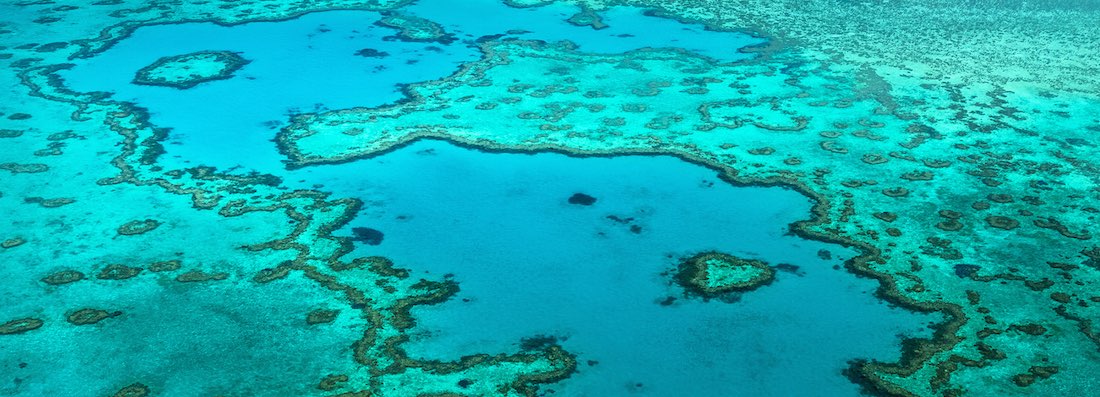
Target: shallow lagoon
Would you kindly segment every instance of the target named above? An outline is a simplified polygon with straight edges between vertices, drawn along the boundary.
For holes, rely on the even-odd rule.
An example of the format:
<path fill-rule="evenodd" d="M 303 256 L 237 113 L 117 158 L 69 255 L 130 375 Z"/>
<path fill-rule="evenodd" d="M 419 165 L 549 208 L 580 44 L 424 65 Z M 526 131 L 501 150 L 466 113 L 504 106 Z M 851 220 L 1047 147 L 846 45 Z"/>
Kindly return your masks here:
<path fill-rule="evenodd" d="M 373 204 L 347 227 L 372 227 L 386 234 L 379 246 L 361 246 L 355 255 L 383 255 L 427 278 L 439 280 L 450 273 L 462 290 L 447 303 L 413 310 L 418 322 L 413 341 L 404 346 L 413 357 L 449 359 L 480 352 L 516 351 L 525 336 L 555 335 L 566 349 L 577 354 L 581 371 L 555 389 L 566 395 L 620 395 L 629 391 L 647 395 L 858 395 L 857 387 L 840 374 L 847 361 L 855 358 L 898 359 L 900 335 L 927 336 L 927 323 L 936 319 L 891 308 L 871 295 L 877 283 L 834 268 L 855 253 L 839 246 L 801 239 L 787 233 L 787 224 L 808 217 L 810 201 L 794 191 L 779 188 L 735 187 L 719 180 L 714 171 L 670 157 L 632 156 L 609 158 L 573 158 L 558 154 L 487 154 L 436 141 L 423 141 L 375 159 L 303 170 L 338 195 L 368 198 Z M 775 283 L 726 301 L 687 298 L 666 272 L 674 268 L 681 257 L 710 249 L 799 267 L 796 272 L 780 271 Z M 598 198 L 591 207 L 567 203 L 567 199 L 578 191 Z M 659 303 L 670 296 L 678 299 L 669 307 Z M 818 257 L 821 250 L 830 251 L 831 260 Z"/>
<path fill-rule="evenodd" d="M 318 185 L 340 197 L 356 197 L 368 202 L 365 211 L 348 227 L 372 227 L 386 233 L 381 245 L 359 247 L 355 255 L 384 255 L 432 280 L 452 275 L 463 290 L 448 303 L 414 310 L 420 322 L 406 348 L 413 357 L 452 359 L 471 353 L 516 351 L 523 337 L 552 335 L 581 360 L 580 372 L 562 384 L 547 387 L 568 395 L 616 395 L 629 391 L 649 395 L 812 394 L 855 395 L 859 391 L 840 374 L 847 360 L 858 358 L 897 359 L 899 335 L 923 334 L 929 318 L 890 308 L 870 295 L 876 284 L 835 268 L 855 253 L 838 247 L 786 235 L 788 223 L 808 217 L 809 201 L 791 190 L 734 187 L 719 181 L 713 171 L 668 157 L 571 158 L 556 154 L 486 154 L 438 142 L 422 142 L 375 159 L 294 171 L 283 170 L 270 138 L 291 112 L 388 104 L 403 98 L 398 85 L 442 77 L 478 56 L 471 39 L 523 27 L 516 37 L 548 40 L 575 39 L 585 51 L 620 52 L 646 47 L 681 46 L 730 61 L 746 57 L 729 50 L 760 42 L 740 34 L 709 32 L 693 28 L 653 29 L 651 24 L 676 22 L 644 16 L 639 10 L 617 9 L 606 16 L 611 28 L 596 30 L 563 22 L 575 9 L 559 6 L 519 10 L 477 1 L 467 9 L 500 16 L 482 21 L 495 23 L 463 27 L 463 12 L 441 12 L 427 1 L 407 10 L 437 20 L 463 41 L 449 44 L 385 40 L 395 31 L 373 25 L 379 14 L 367 12 L 325 12 L 282 22 L 224 27 L 206 23 L 145 27 L 110 50 L 63 75 L 73 89 L 111 91 L 150 110 L 154 124 L 173 128 L 164 165 L 173 168 L 199 164 L 275 173 L 297 188 Z M 781 272 L 774 284 L 724 302 L 686 299 L 667 273 L 681 257 L 709 249 L 798 266 L 797 272 Z M 238 51 L 252 61 L 232 79 L 204 84 L 189 90 L 131 85 L 132 73 L 160 57 L 210 49 Z M 599 198 L 591 207 L 571 205 L 565 199 L 579 191 Z M 363 47 L 387 52 L 387 59 L 354 56 Z M 818 257 L 821 250 L 831 251 L 832 259 Z M 676 296 L 671 306 L 659 303 Z M 709 42 L 718 46 L 692 48 Z"/>
<path fill-rule="evenodd" d="M 173 128 L 162 163 L 169 169 L 208 164 L 224 170 L 237 166 L 262 172 L 279 173 L 282 157 L 272 149 L 275 130 L 287 122 L 289 114 L 319 110 L 382 106 L 405 98 L 399 86 L 442 78 L 480 56 L 475 39 L 519 29 L 526 31 L 506 37 L 553 41 L 570 39 L 585 51 L 616 53 L 650 47 L 685 47 L 729 62 L 750 57 L 737 50 L 763 41 L 740 33 L 706 31 L 702 27 L 644 15 L 639 9 L 619 8 L 607 14 L 610 27 L 599 30 L 571 25 L 564 20 L 577 11 L 576 7 L 561 5 L 519 10 L 491 0 L 463 2 L 461 8 L 442 0 L 419 1 L 408 13 L 438 19 L 459 41 L 449 43 L 400 41 L 390 38 L 398 31 L 375 25 L 381 15 L 365 11 L 334 11 L 310 14 L 289 21 L 252 23 L 230 27 L 207 23 L 161 25 L 139 28 L 133 35 L 91 59 L 78 61 L 74 69 L 60 73 L 68 86 L 76 90 L 114 92 L 113 99 L 131 101 L 150 110 L 152 123 Z M 251 61 L 231 79 L 206 83 L 187 90 L 130 84 L 136 72 L 159 58 L 206 50 L 234 51 Z M 356 56 L 361 49 L 372 49 L 389 54 L 383 58 Z M 493 17 L 465 19 L 472 12 Z"/>

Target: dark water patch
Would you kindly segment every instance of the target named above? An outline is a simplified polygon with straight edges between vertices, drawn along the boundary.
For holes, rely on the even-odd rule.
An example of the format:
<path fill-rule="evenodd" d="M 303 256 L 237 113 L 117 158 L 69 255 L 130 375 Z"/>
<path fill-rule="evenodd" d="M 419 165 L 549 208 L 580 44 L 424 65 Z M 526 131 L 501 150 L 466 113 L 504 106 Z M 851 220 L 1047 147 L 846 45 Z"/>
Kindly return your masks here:
<path fill-rule="evenodd" d="M 390 54 L 386 52 L 375 49 L 369 48 L 365 48 L 355 52 L 355 55 L 363 57 L 372 58 L 384 58 L 389 56 Z"/>
<path fill-rule="evenodd" d="M 976 275 L 981 268 L 980 266 L 971 264 L 955 264 L 954 267 L 954 272 L 958 277 L 963 278 L 970 277 Z"/>
<path fill-rule="evenodd" d="M 594 204 L 597 200 L 596 198 L 586 194 L 582 193 L 575 193 L 567 199 L 570 204 L 586 206 L 590 206 Z"/>
<path fill-rule="evenodd" d="M 369 245 L 380 245 L 385 235 L 382 232 L 376 229 L 365 227 L 352 227 L 353 241 L 360 242 Z"/>

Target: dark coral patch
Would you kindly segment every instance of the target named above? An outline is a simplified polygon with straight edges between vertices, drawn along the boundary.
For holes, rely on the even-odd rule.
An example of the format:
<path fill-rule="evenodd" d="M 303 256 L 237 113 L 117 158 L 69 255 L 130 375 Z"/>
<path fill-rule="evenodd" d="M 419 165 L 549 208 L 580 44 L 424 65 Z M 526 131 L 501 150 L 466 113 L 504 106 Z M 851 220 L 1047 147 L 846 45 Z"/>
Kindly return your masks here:
<path fill-rule="evenodd" d="M 28 197 L 24 199 L 25 203 L 33 204 L 37 204 L 43 207 L 48 208 L 55 208 L 74 203 L 77 200 L 70 198 L 55 198 L 49 199 L 41 197 Z"/>
<path fill-rule="evenodd" d="M 1100 246 L 1094 246 L 1090 248 L 1082 250 L 1081 254 L 1085 256 L 1086 258 L 1081 264 L 1095 269 L 1100 270 Z"/>
<path fill-rule="evenodd" d="M 980 266 L 971 264 L 955 264 L 954 267 L 954 271 L 957 276 L 961 278 L 971 277 L 977 273 L 981 268 Z"/>
<path fill-rule="evenodd" d="M 180 260 L 169 260 L 167 261 L 160 261 L 152 263 L 148 266 L 148 270 L 152 272 L 161 272 L 174 271 L 180 269 L 182 264 Z"/>
<path fill-rule="evenodd" d="M 153 219 L 147 219 L 143 220 L 136 220 L 128 222 L 120 226 L 117 230 L 117 234 L 126 236 L 142 234 L 153 230 L 160 226 L 161 222 Z"/>
<path fill-rule="evenodd" d="M 10 321 L 0 325 L 0 335 L 6 335 L 19 334 L 40 328 L 44 323 L 42 320 L 33 318 L 24 318 Z"/>
<path fill-rule="evenodd" d="M 239 55 L 229 51 L 201 51 L 186 54 L 164 57 L 141 69 L 136 73 L 132 84 L 169 87 L 179 89 L 187 89 L 207 82 L 232 78 L 234 73 L 250 62 Z M 193 63 L 205 61 L 217 64 L 221 67 L 215 71 L 200 71 L 191 67 Z M 177 75 L 165 77 L 173 71 Z"/>
<path fill-rule="evenodd" d="M 25 239 L 17 237 L 0 242 L 0 248 L 6 249 L 13 248 L 26 243 Z"/>
<path fill-rule="evenodd" d="M 348 375 L 338 374 L 330 374 L 332 375 L 325 376 L 319 383 L 317 387 L 318 389 L 326 391 L 331 391 L 335 390 L 340 387 L 340 384 L 348 381 L 349 379 Z"/>
<path fill-rule="evenodd" d="M 909 189 L 902 187 L 893 187 L 895 188 L 890 188 L 882 190 L 882 193 L 887 196 L 896 198 L 908 196 L 909 194 Z"/>
<path fill-rule="evenodd" d="M 575 26 L 582 27 L 590 27 L 596 30 L 604 29 L 610 26 L 604 23 L 601 16 L 593 10 L 584 6 L 582 9 L 570 17 L 565 21 Z"/>
<path fill-rule="evenodd" d="M 51 285 L 61 285 L 76 282 L 84 279 L 85 275 L 79 271 L 71 270 L 65 270 L 48 275 L 40 280 Z"/>
<path fill-rule="evenodd" d="M 370 245 L 379 245 L 383 241 L 384 235 L 382 232 L 376 229 L 365 227 L 356 227 L 352 229 L 353 236 L 354 234 L 353 240 L 359 242 Z"/>
<path fill-rule="evenodd" d="M 409 277 L 409 271 L 406 269 L 394 267 L 394 263 L 390 259 L 379 256 L 372 256 L 370 257 L 364 258 L 369 270 L 374 273 L 388 277 L 395 277 L 401 279 Z"/>
<path fill-rule="evenodd" d="M 114 280 L 121 280 L 131 278 L 137 276 L 143 269 L 139 267 L 131 267 L 119 264 L 110 264 L 102 269 L 95 277 L 99 279 Z"/>
<path fill-rule="evenodd" d="M 192 270 L 178 275 L 176 279 L 179 282 L 197 282 L 218 281 L 228 279 L 228 273 L 206 273 L 200 270 Z"/>
<path fill-rule="evenodd" d="M 521 339 L 520 344 L 521 349 L 526 350 L 541 350 L 548 347 L 553 346 L 558 344 L 558 337 L 547 335 L 538 335 L 529 337 Z"/>
<path fill-rule="evenodd" d="M 15 138 L 23 135 L 24 132 L 20 130 L 4 129 L 0 129 L 0 138 Z"/>
<path fill-rule="evenodd" d="M 290 267 L 283 265 L 281 265 L 275 268 L 268 268 L 262 269 L 253 276 L 253 281 L 261 284 L 284 278 L 289 275 Z"/>
<path fill-rule="evenodd" d="M 4 163 L 0 165 L 0 170 L 8 171 L 14 174 L 27 173 L 41 173 L 49 170 L 49 165 L 38 163 L 20 164 L 22 163 Z"/>
<path fill-rule="evenodd" d="M 739 258 L 731 255 L 713 251 L 699 254 L 689 258 L 681 263 L 674 279 L 691 295 L 698 295 L 707 299 L 720 296 L 729 292 L 740 292 L 749 291 L 770 283 L 775 279 L 775 271 L 763 261 Z"/>
<path fill-rule="evenodd" d="M 946 231 L 958 231 L 963 228 L 963 224 L 957 220 L 953 219 L 949 219 L 938 223 L 934 226 L 940 229 Z"/>
<path fill-rule="evenodd" d="M 141 383 L 135 383 L 125 387 L 121 389 L 112 396 L 115 397 L 146 397 L 150 395 L 150 391 L 149 387 Z"/>
<path fill-rule="evenodd" d="M 1040 379 L 1045 379 L 1050 377 L 1059 372 L 1059 368 L 1054 366 L 1034 366 L 1029 369 L 1029 373 L 1025 374 L 1020 374 L 1013 376 L 1012 381 L 1018 386 L 1023 387 L 1027 387 Z"/>
<path fill-rule="evenodd" d="M 86 308 L 77 310 L 67 315 L 66 320 L 70 323 L 78 326 L 94 324 L 99 322 L 105 319 L 118 316 L 122 314 L 121 312 L 110 312 L 101 309 Z"/>
<path fill-rule="evenodd" d="M 569 197 L 568 202 L 571 204 L 587 206 L 593 205 L 597 200 L 595 197 L 582 193 L 578 192 Z"/>
<path fill-rule="evenodd" d="M 340 312 L 336 310 L 317 309 L 308 313 L 306 319 L 307 324 L 311 325 L 315 325 L 334 322 Z"/>
<path fill-rule="evenodd" d="M 356 52 L 355 55 L 363 57 L 372 58 L 384 58 L 389 56 L 390 54 L 386 52 L 374 49 L 369 48 L 365 48 Z"/>
<path fill-rule="evenodd" d="M 986 222 L 992 227 L 1001 229 L 1006 230 L 1011 230 L 1016 228 L 1019 226 L 1019 222 L 1014 219 L 1008 217 L 1002 216 L 990 216 L 986 218 Z"/>
<path fill-rule="evenodd" d="M 872 214 L 874 217 L 886 222 L 891 222 L 895 221 L 898 217 L 895 213 L 889 212 L 880 212 Z"/>

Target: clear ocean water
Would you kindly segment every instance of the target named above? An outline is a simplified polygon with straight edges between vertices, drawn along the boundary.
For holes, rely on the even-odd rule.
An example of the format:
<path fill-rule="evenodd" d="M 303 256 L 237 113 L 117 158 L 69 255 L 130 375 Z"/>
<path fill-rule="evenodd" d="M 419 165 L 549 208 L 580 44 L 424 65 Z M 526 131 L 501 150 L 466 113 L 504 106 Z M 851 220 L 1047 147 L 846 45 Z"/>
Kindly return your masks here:
<path fill-rule="evenodd" d="M 950 55 L 919 60 L 894 43 L 872 56 L 829 40 L 847 36 L 871 49 L 896 38 L 873 23 L 853 33 L 845 25 L 879 4 L 752 5 L 747 2 L 578 6 L 577 2 L 417 0 L 355 4 L 101 2 L 91 5 L 63 2 L 0 3 L 0 186 L 0 283 L 0 396 L 423 396 L 656 396 L 1048 395 L 1055 389 L 1086 395 L 1100 389 L 1086 375 L 1098 362 L 1092 286 L 1100 255 L 1089 234 L 1096 202 L 1089 131 L 1098 131 L 1095 92 L 1067 77 L 1068 88 L 1029 77 L 1029 67 L 1004 66 L 993 79 L 948 62 Z M 706 298 L 676 279 L 687 258 L 710 250 L 765 262 L 776 274 L 771 283 Z M 940 4 L 908 8 L 895 4 L 890 17 L 969 14 Z M 608 66 L 598 82 L 583 81 L 562 59 Z M 643 87 L 612 91 L 618 69 L 653 78 Z M 546 121 L 533 130 L 495 130 L 497 118 Z M 376 152 L 370 138 L 424 134 Z M 1012 12 L 999 3 L 981 11 L 999 27 Z M 142 74 L 167 74 L 176 84 L 138 84 Z M 395 20 L 439 33 L 432 38 L 391 26 Z M 228 52 L 246 62 L 215 70 Z M 1079 21 L 1078 8 L 1056 8 L 1067 21 Z M 1007 27 L 986 46 L 1015 40 Z M 1027 14 L 1041 20 L 1057 13 L 1041 6 Z M 494 51 L 510 51 L 499 65 L 486 61 Z M 315 162 L 294 163 L 300 146 Z M 645 124 L 645 135 L 615 130 Z M 1032 46 L 1017 50 L 1023 56 L 1047 53 Z M 466 103 L 479 106 L 449 123 Z M 505 115 L 515 102 L 531 108 Z M 810 218 L 823 223 L 792 230 Z M 457 285 L 452 295 L 430 292 Z M 870 264 L 850 262 L 865 253 Z"/>

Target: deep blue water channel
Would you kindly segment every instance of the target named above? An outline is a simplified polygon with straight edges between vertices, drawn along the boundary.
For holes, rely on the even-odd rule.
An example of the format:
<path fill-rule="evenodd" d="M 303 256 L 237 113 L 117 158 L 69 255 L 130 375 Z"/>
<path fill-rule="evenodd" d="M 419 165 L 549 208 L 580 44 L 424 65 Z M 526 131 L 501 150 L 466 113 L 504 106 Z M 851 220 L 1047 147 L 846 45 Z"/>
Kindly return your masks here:
<path fill-rule="evenodd" d="M 155 125 L 173 128 L 163 165 L 169 169 L 201 164 L 278 174 L 295 189 L 318 185 L 340 197 L 361 197 L 368 206 L 348 227 L 372 227 L 385 233 L 381 245 L 357 247 L 356 255 L 384 255 L 426 277 L 439 279 L 451 273 L 463 290 L 448 303 L 413 310 L 420 322 L 407 349 L 415 357 L 451 359 L 471 353 L 517 351 L 521 338 L 549 334 L 580 357 L 580 373 L 551 389 L 570 396 L 648 395 L 653 396 L 804 395 L 857 395 L 859 390 L 839 373 L 848 360 L 858 358 L 897 359 L 900 335 L 926 334 L 929 318 L 889 307 L 871 295 L 876 283 L 856 278 L 838 267 L 855 253 L 840 247 L 788 236 L 787 224 L 809 216 L 810 201 L 795 192 L 777 188 L 733 187 L 718 180 L 714 171 L 669 157 L 573 158 L 557 154 L 488 154 L 436 141 L 421 142 L 374 159 L 287 172 L 270 140 L 291 112 L 383 105 L 402 99 L 397 85 L 437 79 L 479 56 L 471 40 L 517 28 L 530 31 L 513 37 L 546 40 L 572 39 L 585 51 L 614 53 L 646 47 L 685 47 L 728 62 L 746 57 L 735 50 L 761 41 L 740 34 L 713 32 L 621 8 L 605 15 L 611 28 L 600 30 L 572 26 L 562 21 L 577 10 L 565 5 L 520 10 L 482 0 L 461 3 L 421 0 L 406 11 L 437 20 L 460 40 L 450 44 L 386 41 L 395 31 L 373 25 L 377 13 L 347 11 L 315 13 L 288 21 L 224 27 L 200 23 L 145 27 L 104 53 L 63 74 L 67 85 L 81 91 L 107 91 L 149 109 Z M 682 256 L 710 249 L 799 267 L 797 271 L 780 272 L 776 283 L 727 301 L 686 300 L 667 274 Z M 232 50 L 252 61 L 232 79 L 207 83 L 188 90 L 130 85 L 135 71 L 161 57 L 203 50 Z M 578 191 L 598 198 L 592 206 L 569 205 L 567 198 Z M 354 56 L 363 47 L 390 53 L 383 59 Z M 818 256 L 822 249 L 831 252 L 831 260 Z M 669 296 L 678 298 L 670 305 L 659 304 Z"/>

